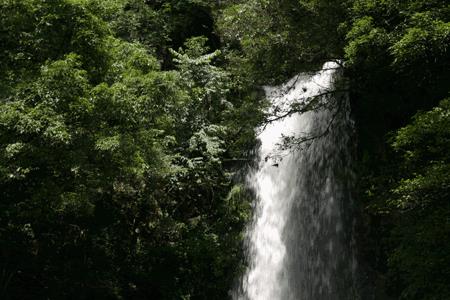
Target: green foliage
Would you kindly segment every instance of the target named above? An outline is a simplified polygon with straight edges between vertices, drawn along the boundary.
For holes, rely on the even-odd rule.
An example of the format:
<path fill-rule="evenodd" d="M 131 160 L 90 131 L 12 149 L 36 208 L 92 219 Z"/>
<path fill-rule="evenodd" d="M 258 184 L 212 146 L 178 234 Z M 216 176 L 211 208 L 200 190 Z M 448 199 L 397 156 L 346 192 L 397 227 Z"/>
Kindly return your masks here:
<path fill-rule="evenodd" d="M 397 218 L 393 232 L 393 241 L 394 247 L 389 256 L 390 274 L 402 284 L 400 299 L 444 299 L 450 297 L 450 290 L 447 279 L 450 275 L 450 247 L 450 225 L 449 221 L 450 211 L 449 199 L 450 195 L 450 157 L 447 150 L 450 146 L 450 102 L 447 98 L 439 106 L 428 112 L 418 114 L 414 119 L 413 123 L 399 130 L 393 144 L 394 148 L 402 153 L 404 158 L 404 174 L 398 182 L 392 192 L 392 198 L 389 202 L 391 213 L 395 214 Z"/>
<path fill-rule="evenodd" d="M 375 1 L 360 0 L 354 3 L 352 10 L 353 19 L 347 35 L 346 57 L 350 66 L 357 68 L 362 64 L 367 68 L 373 68 L 384 64 L 394 72 L 401 76 L 405 75 L 427 83 L 431 76 L 437 78 L 448 69 L 448 46 L 450 39 L 448 8 L 446 1 L 419 1 L 415 0 L 401 1 Z"/>
<path fill-rule="evenodd" d="M 233 186 L 232 175 L 223 168 L 222 161 L 231 155 L 229 149 L 235 143 L 229 135 L 237 129 L 228 126 L 235 109 L 227 99 L 230 85 L 227 72 L 211 63 L 220 52 L 207 53 L 206 38 L 194 38 L 187 41 L 186 48 L 173 53 L 178 70 L 162 71 L 157 58 L 150 53 L 160 38 L 167 42 L 164 30 L 147 37 L 139 28 L 156 29 L 145 22 L 152 13 L 157 21 L 172 26 L 160 9 L 170 9 L 134 1 L 6 1 L 1 2 L 1 65 L 4 72 L 0 78 L 0 146 L 0 295 L 1 299 L 211 299 L 225 298 L 241 263 L 241 232 L 248 215 L 248 198 L 228 195 Z M 131 16 L 131 23 L 125 24 L 125 16 Z M 194 7 L 208 3 L 190 2 Z M 133 31 L 133 22 L 141 24 Z M 182 3 L 173 2 L 173 9 Z"/>
<path fill-rule="evenodd" d="M 212 8 L 216 6 L 216 1 L 207 0 L 203 1 L 196 0 L 190 1 L 183 0 L 159 1 L 129 0 L 109 0 L 105 1 L 93 0 L 89 0 L 89 5 L 94 11 L 98 11 L 102 18 L 109 23 L 116 36 L 129 41 L 138 42 L 146 46 L 147 50 L 152 52 L 158 59 L 162 61 L 163 68 L 174 68 L 168 48 L 180 48 L 188 38 L 204 35 L 208 38 L 208 44 L 216 49 L 219 45 L 218 37 L 214 33 L 214 23 L 212 13 Z"/>
<path fill-rule="evenodd" d="M 179 69 L 182 80 L 182 84 L 189 92 L 189 102 L 185 104 L 185 115 L 180 118 L 183 120 L 189 120 L 190 134 L 199 130 L 205 125 L 215 122 L 220 122 L 222 113 L 233 108 L 230 102 L 225 98 L 229 90 L 229 74 L 222 69 L 211 64 L 214 58 L 220 55 L 220 50 L 207 54 L 206 38 L 202 37 L 196 37 L 188 40 L 185 45 L 186 49 L 179 49 L 178 52 L 171 49 L 171 52 L 174 56 L 174 61 Z"/>
<path fill-rule="evenodd" d="M 229 56 L 232 64 L 238 68 L 237 72 L 247 74 L 258 84 L 265 84 L 282 81 L 302 70 L 313 70 L 328 60 L 342 57 L 342 45 L 338 26 L 345 18 L 346 1 L 323 1 L 319 0 L 311 1 L 286 0 L 280 1 L 251 0 L 253 1 L 237 1 L 238 3 L 230 6 L 225 9 L 219 21 L 219 27 L 227 45 L 232 50 Z"/>
<path fill-rule="evenodd" d="M 280 82 L 300 71 L 312 71 L 329 59 L 344 58 L 358 135 L 358 195 L 365 210 L 361 251 L 378 277 L 388 276 L 386 293 L 404 299 L 449 299 L 449 205 L 449 100 L 439 101 L 449 96 L 450 9 L 446 0 L 281 0 L 219 1 L 207 0 L 171 1 L 117 0 L 0 0 L 0 213 L 0 299 L 225 299 L 242 266 L 242 228 L 249 218 L 251 197 L 243 186 L 235 183 L 236 174 L 230 171 L 229 164 L 246 160 L 256 143 L 255 127 L 263 122 L 266 102 L 258 86 Z"/>
<path fill-rule="evenodd" d="M 85 280 L 111 282 L 110 275 L 115 277 L 112 260 L 115 254 L 106 248 L 88 245 L 99 239 L 109 247 L 124 248 L 137 237 L 122 235 L 124 246 L 111 239 L 110 233 L 120 236 L 117 226 L 129 234 L 139 225 L 129 221 L 127 215 L 136 213 L 134 219 L 144 223 L 154 219 L 150 213 L 139 217 L 137 212 L 152 203 L 152 195 L 145 192 L 150 183 L 163 175 L 169 159 L 161 152 L 164 147 L 157 143 L 161 130 L 156 126 L 149 128 L 155 119 L 146 107 L 152 99 L 152 94 L 139 95 L 131 79 L 126 77 L 120 82 L 116 82 L 111 86 L 104 84 L 93 86 L 88 81 L 88 71 L 81 69 L 82 64 L 76 55 L 70 54 L 64 58 L 43 65 L 33 84 L 19 88 L 1 104 L 1 131 L 0 138 L 4 147 L 1 155 L 2 225 L 6 230 L 2 235 L 2 240 L 15 238 L 20 232 L 20 227 L 26 225 L 34 233 L 30 242 L 36 246 L 27 248 L 26 261 L 20 256 L 14 259 L 15 247 L 4 247 L 6 258 L 13 268 L 15 283 L 32 281 L 43 282 L 46 286 L 35 286 L 39 293 L 63 297 L 77 294 L 77 290 L 82 288 L 87 297 L 98 292 L 108 295 L 114 292 L 105 287 L 99 290 L 84 288 L 84 280 L 76 277 L 87 271 L 93 275 Z M 27 263 L 48 270 L 40 273 L 23 271 Z M 27 298 L 32 295 L 23 294 L 11 286 L 11 295 Z M 108 269 L 101 265 L 102 261 L 110 261 Z M 126 251 L 132 254 L 136 249 L 130 248 Z M 57 261 L 47 260 L 56 255 Z M 66 267 L 58 261 L 67 261 Z M 75 253 L 86 253 L 80 257 Z M 148 77 L 155 76 L 147 72 Z"/>
<path fill-rule="evenodd" d="M 103 41 L 107 32 L 107 28 L 96 16 L 89 12 L 79 3 L 75 1 L 70 2 L 62 0 L 54 1 L 42 1 L 28 0 L 24 1 L 2 0 L 0 4 L 2 30 L 0 36 L 2 41 L 0 61 L 2 72 L 2 84 L 13 84 L 31 72 L 36 72 L 39 65 L 46 61 L 59 59 L 70 53 L 77 53 L 80 57 L 83 68 L 89 71 L 90 80 L 99 80 L 108 64 L 108 58 Z"/>
<path fill-rule="evenodd" d="M 444 216 L 448 206 L 442 199 L 441 189 L 448 181 L 445 161 L 439 153 L 445 152 L 443 143 L 447 143 L 444 137 L 449 127 L 447 121 L 439 121 L 438 112 L 446 107 L 445 103 L 428 113 L 418 115 L 409 126 L 410 118 L 421 110 L 429 110 L 436 106 L 440 100 L 448 96 L 448 81 L 450 77 L 448 23 L 450 19 L 447 1 L 432 1 L 410 0 L 406 1 L 356 0 L 351 6 L 349 19 L 340 26 L 347 31 L 345 51 L 346 66 L 352 93 L 352 108 L 356 121 L 359 139 L 358 150 L 359 196 L 365 207 L 364 221 L 365 229 L 361 230 L 361 251 L 381 283 L 374 287 L 394 297 L 402 297 L 406 299 L 444 299 L 448 297 L 446 285 L 440 279 L 448 276 L 444 267 L 441 274 L 433 265 L 436 261 L 448 259 L 442 253 L 447 247 L 435 240 L 446 240 L 442 235 L 447 231 Z M 394 139 L 393 148 L 387 142 Z"/>

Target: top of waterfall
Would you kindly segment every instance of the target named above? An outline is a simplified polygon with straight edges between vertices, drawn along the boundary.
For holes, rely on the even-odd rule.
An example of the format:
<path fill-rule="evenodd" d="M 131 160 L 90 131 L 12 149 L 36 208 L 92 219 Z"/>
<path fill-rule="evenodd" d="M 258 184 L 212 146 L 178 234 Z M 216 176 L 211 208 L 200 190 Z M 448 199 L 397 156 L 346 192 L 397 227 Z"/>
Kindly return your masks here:
<path fill-rule="evenodd" d="M 334 61 L 329 61 L 323 64 L 322 70 L 336 69 L 340 69 L 342 66 L 342 60 L 332 60 Z"/>
<path fill-rule="evenodd" d="M 312 100 L 315 96 L 328 91 L 333 88 L 333 75 L 342 68 L 342 62 L 339 60 L 325 62 L 321 70 L 313 74 L 309 73 L 300 73 L 292 78 L 284 84 L 277 86 L 264 86 L 265 93 L 272 103 L 273 105 L 268 114 L 274 115 L 283 114 L 283 112 L 289 111 L 293 103 L 299 103 L 308 104 L 307 102 Z"/>

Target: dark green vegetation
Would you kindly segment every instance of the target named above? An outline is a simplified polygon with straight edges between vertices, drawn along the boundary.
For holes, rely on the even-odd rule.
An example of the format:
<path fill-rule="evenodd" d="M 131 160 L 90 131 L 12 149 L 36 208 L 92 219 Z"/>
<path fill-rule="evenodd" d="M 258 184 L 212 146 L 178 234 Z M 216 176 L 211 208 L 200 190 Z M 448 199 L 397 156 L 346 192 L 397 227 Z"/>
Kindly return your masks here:
<path fill-rule="evenodd" d="M 201 3 L 181 4 L 177 2 L 148 6 L 141 1 L 12 1 L 1 1 L 0 12 L 1 97 L 0 108 L 0 299 L 224 299 L 242 263 L 240 248 L 241 232 L 249 212 L 249 202 L 240 196 L 239 186 L 233 188 L 232 174 L 222 167 L 224 160 L 246 149 L 239 140 L 255 125 L 238 123 L 243 103 L 229 98 L 232 83 L 228 73 L 213 63 L 219 52 L 208 54 L 204 38 L 186 39 L 192 32 L 179 33 L 179 27 L 195 20 L 197 9 L 204 9 Z M 184 49 L 169 51 L 168 47 L 185 41 Z M 172 65 L 170 69 L 161 69 L 163 64 Z M 192 34 L 199 34 L 194 26 Z"/>
<path fill-rule="evenodd" d="M 239 1 L 187 0 L 0 0 L 0 299 L 225 299 L 242 266 L 242 231 L 249 214 L 249 198 L 240 186 L 232 161 L 245 158 L 256 142 L 253 128 L 264 119 L 260 109 L 265 105 L 258 91 L 259 84 L 280 82 L 300 71 L 316 70 L 325 60 L 344 58 L 356 127 L 356 169 L 358 180 L 356 195 L 361 211 L 358 240 L 366 287 L 380 299 L 450 299 L 450 5 L 447 0 L 253 0 Z"/>

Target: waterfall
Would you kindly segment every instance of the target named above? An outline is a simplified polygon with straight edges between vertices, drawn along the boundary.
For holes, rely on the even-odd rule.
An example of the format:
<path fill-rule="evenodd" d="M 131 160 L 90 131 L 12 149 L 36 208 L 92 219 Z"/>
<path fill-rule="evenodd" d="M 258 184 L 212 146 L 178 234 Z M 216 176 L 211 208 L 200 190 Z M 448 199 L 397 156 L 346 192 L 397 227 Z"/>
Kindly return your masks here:
<path fill-rule="evenodd" d="M 341 300 L 356 299 L 354 284 L 356 261 L 352 252 L 351 186 L 353 177 L 350 150 L 352 126 L 347 93 L 338 87 L 342 71 L 337 62 L 327 62 L 322 70 L 314 74 L 300 74 L 281 86 L 265 88 L 267 97 L 271 100 L 272 106 L 270 110 L 271 120 L 261 129 L 258 167 L 248 173 L 247 180 L 256 195 L 253 220 L 248 226 L 246 236 L 248 267 L 241 280 L 240 287 L 232 293 L 235 300 Z M 292 114 L 292 109 L 304 112 Z"/>

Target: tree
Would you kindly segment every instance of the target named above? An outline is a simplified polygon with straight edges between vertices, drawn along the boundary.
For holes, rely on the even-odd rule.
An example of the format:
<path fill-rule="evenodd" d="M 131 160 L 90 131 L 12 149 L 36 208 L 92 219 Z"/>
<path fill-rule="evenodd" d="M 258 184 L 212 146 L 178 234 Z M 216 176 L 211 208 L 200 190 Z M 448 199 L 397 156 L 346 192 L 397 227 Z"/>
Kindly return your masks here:
<path fill-rule="evenodd" d="M 392 144 L 395 150 L 400 152 L 404 158 L 402 166 L 403 170 L 402 177 L 395 184 L 391 197 L 388 202 L 389 209 L 396 219 L 392 237 L 394 246 L 389 256 L 390 274 L 396 283 L 400 284 L 400 299 L 444 299 L 449 297 L 450 289 L 448 284 L 450 256 L 449 242 L 450 230 L 449 216 L 450 212 L 450 204 L 448 200 L 450 196 L 450 157 L 447 150 L 450 145 L 449 127 L 450 123 L 450 102 L 447 98 L 441 102 L 439 106 L 427 112 L 417 114 L 411 124 L 399 130 Z"/>
<path fill-rule="evenodd" d="M 106 18 L 105 10 L 93 11 L 98 3 L 79 1 L 2 1 L 2 51 L 2 66 L 6 71 L 0 81 L 4 88 L 0 100 L 0 246 L 0 297 L 7 299 L 45 299 L 50 298 L 99 299 L 209 299 L 225 296 L 241 262 L 240 234 L 248 213 L 248 200 L 233 188 L 232 176 L 222 166 L 221 162 L 228 153 L 227 146 L 232 144 L 225 120 L 233 109 L 227 101 L 227 73 L 210 63 L 215 54 L 207 54 L 203 47 L 207 40 L 200 38 L 188 42 L 186 50 L 175 52 L 180 70 L 162 71 L 157 60 L 142 43 L 125 41 L 113 36 L 113 28 L 95 14 Z M 27 25 L 22 16 L 28 16 L 32 23 Z M 120 1 L 103 4 L 120 5 Z"/>
<path fill-rule="evenodd" d="M 297 74 L 301 71 L 310 71 L 319 69 L 324 62 L 343 57 L 343 51 L 342 34 L 339 29 L 339 24 L 345 20 L 347 1 L 325 1 L 319 0 L 307 1 L 289 0 L 277 1 L 253 0 L 251 1 L 239 1 L 225 8 L 219 20 L 219 27 L 229 52 L 230 66 L 235 67 L 237 73 L 250 77 L 250 84 L 278 84 Z"/>

